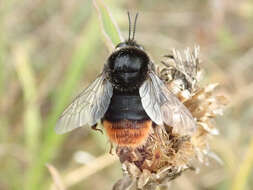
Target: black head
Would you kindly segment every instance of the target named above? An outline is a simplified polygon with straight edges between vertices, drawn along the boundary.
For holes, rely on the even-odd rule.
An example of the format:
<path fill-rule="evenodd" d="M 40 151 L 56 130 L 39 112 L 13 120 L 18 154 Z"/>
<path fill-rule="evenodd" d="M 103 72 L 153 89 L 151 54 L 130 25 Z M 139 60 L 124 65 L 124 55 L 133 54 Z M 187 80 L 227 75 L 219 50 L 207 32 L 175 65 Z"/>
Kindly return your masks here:
<path fill-rule="evenodd" d="M 136 14 L 134 26 L 133 34 L 131 38 L 131 21 L 130 16 L 128 11 L 129 25 L 129 37 L 127 41 L 119 43 L 116 47 L 115 52 L 110 55 L 107 62 L 109 70 L 109 78 L 113 85 L 117 90 L 124 91 L 132 91 L 137 90 L 146 79 L 148 69 L 148 65 L 150 61 L 148 56 L 144 50 L 143 47 L 136 43 L 134 39 L 138 14 Z"/>

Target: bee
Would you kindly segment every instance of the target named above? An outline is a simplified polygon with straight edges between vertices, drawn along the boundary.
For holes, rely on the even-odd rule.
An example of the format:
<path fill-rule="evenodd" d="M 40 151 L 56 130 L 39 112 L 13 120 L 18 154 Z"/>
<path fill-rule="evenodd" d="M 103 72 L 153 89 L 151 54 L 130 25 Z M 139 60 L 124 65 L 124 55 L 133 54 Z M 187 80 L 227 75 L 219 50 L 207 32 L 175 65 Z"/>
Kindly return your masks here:
<path fill-rule="evenodd" d="M 189 111 L 169 89 L 155 71 L 155 66 L 142 46 L 135 41 L 136 22 L 138 16 L 138 12 L 135 17 L 133 33 L 131 29 L 131 19 L 128 12 L 129 26 L 129 34 L 127 40 L 118 44 L 115 48 L 114 52 L 110 55 L 105 64 L 102 72 L 84 91 L 79 94 L 65 110 L 60 117 L 56 125 L 55 131 L 59 134 L 64 133 L 85 125 L 89 125 L 96 130 L 97 123 L 101 121 L 102 126 L 103 126 L 111 142 L 119 146 L 134 147 L 138 147 L 144 144 L 152 128 L 159 126 L 171 126 L 174 132 L 183 135 L 192 135 L 196 128 L 195 120 Z"/>

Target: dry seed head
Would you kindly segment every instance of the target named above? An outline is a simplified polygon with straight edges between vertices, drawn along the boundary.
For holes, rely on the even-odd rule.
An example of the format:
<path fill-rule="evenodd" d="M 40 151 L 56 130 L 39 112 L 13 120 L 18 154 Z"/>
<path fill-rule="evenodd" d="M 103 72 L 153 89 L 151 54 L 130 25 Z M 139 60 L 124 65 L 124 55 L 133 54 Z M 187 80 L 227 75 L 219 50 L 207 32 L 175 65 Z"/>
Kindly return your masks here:
<path fill-rule="evenodd" d="M 164 68 L 157 68 L 157 74 L 165 83 L 168 87 L 190 111 L 197 123 L 197 129 L 193 136 L 183 136 L 173 133 L 171 127 L 167 126 L 158 126 L 151 131 L 145 144 L 140 147 L 133 149 L 126 147 L 117 147 L 116 152 L 120 159 L 124 173 L 124 177 L 115 184 L 114 190 L 133 189 L 141 189 L 148 190 L 158 186 L 163 186 L 180 175 L 183 171 L 190 169 L 194 169 L 193 162 L 207 163 L 207 155 L 214 155 L 209 149 L 208 141 L 211 135 L 218 135 L 219 131 L 215 126 L 214 119 L 217 115 L 221 115 L 225 105 L 227 104 L 227 100 L 224 95 L 215 95 L 215 89 L 218 84 L 211 84 L 204 87 L 199 87 L 198 82 L 200 78 L 200 69 L 199 48 L 197 45 L 192 52 L 187 48 L 184 52 L 184 58 L 179 51 L 174 49 L 171 56 L 165 56 L 166 59 L 162 61 Z"/>

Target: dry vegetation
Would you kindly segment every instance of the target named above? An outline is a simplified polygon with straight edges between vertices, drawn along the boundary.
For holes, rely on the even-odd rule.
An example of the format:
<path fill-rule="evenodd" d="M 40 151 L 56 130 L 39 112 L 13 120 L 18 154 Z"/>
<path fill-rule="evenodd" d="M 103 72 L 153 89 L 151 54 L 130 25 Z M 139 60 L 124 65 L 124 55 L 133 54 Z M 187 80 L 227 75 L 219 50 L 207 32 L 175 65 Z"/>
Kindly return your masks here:
<path fill-rule="evenodd" d="M 0 186 L 1 190 L 18 189 L 32 190 L 61 189 L 75 190 L 84 189 L 112 189 L 113 184 L 122 176 L 121 166 L 116 157 L 109 155 L 110 145 L 105 135 L 91 130 L 87 127 L 76 130 L 67 135 L 56 135 L 53 129 L 59 115 L 72 98 L 97 76 L 106 60 L 108 53 L 95 9 L 92 4 L 91 0 L 80 1 L 76 0 L 0 0 Z M 187 1 L 143 0 L 139 1 L 129 0 L 120 1 L 114 0 L 106 2 L 121 29 L 123 36 L 127 36 L 128 24 L 126 10 L 140 11 L 136 37 L 139 43 L 143 44 L 156 63 L 160 62 L 165 54 L 173 48 L 182 49 L 199 44 L 201 48 L 202 67 L 204 71 L 202 85 L 206 85 L 210 83 L 220 83 L 219 91 L 229 96 L 230 103 L 223 117 L 218 118 L 217 123 L 220 134 L 211 139 L 211 148 L 220 158 L 223 164 L 210 159 L 208 165 L 199 165 L 200 170 L 196 172 L 188 171 L 170 184 L 170 189 L 207 190 L 215 189 L 220 190 L 251 190 L 253 185 L 252 167 L 253 163 L 253 79 L 253 2 L 249 0 L 236 1 L 232 0 L 199 0 Z M 113 42 L 117 41 L 117 37 L 112 33 Z"/>

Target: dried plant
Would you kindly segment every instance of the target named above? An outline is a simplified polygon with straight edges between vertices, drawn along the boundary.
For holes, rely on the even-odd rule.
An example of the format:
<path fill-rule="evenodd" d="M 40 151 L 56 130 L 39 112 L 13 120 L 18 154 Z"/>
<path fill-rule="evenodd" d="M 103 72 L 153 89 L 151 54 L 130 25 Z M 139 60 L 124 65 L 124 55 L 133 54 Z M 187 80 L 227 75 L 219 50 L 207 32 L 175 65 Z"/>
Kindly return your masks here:
<path fill-rule="evenodd" d="M 228 103 L 224 95 L 216 95 L 215 90 L 216 84 L 211 84 L 201 88 L 198 83 L 200 79 L 200 72 L 199 47 L 195 47 L 192 53 L 189 48 L 185 50 L 183 58 L 178 50 L 173 50 L 171 55 L 166 55 L 163 61 L 163 68 L 157 67 L 157 75 L 165 82 L 168 87 L 190 111 L 195 119 L 197 124 L 197 129 L 193 136 L 183 136 L 172 131 L 171 126 L 160 126 L 152 130 L 147 140 L 143 146 L 135 148 L 123 147 L 117 147 L 116 152 L 122 164 L 123 172 L 123 178 L 118 181 L 114 186 L 114 190 L 129 190 L 142 189 L 147 190 L 155 189 L 159 187 L 166 186 L 168 182 L 178 177 L 183 172 L 189 169 L 193 169 L 197 167 L 196 163 L 206 163 L 208 160 L 208 155 L 213 155 L 209 149 L 208 142 L 210 136 L 219 134 L 216 128 L 213 120 L 217 115 L 221 115 L 224 106 Z"/>

